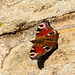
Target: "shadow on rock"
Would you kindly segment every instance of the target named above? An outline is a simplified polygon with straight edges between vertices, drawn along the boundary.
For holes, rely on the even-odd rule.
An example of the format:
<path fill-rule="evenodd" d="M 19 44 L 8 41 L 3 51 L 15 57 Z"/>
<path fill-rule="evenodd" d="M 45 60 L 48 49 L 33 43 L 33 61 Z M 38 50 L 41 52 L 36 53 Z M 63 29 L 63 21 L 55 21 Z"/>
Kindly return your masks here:
<path fill-rule="evenodd" d="M 58 49 L 58 43 L 56 47 L 56 48 L 42 56 L 37 60 L 37 62 L 39 69 L 42 69 L 44 67 L 44 63 L 54 51 Z"/>

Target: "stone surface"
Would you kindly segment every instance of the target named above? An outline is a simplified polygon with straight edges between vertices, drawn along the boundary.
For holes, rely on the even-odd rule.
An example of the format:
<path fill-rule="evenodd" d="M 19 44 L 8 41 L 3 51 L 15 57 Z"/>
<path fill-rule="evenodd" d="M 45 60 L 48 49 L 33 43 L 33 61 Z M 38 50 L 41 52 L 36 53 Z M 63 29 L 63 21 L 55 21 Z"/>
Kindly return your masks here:
<path fill-rule="evenodd" d="M 40 75 L 75 75 L 75 1 L 73 0 L 37 0 L 38 1 L 34 0 L 0 0 L 0 69 L 0 75 L 37 75 L 35 74 Z M 55 29 L 61 34 L 59 34 L 58 45 L 58 49 L 57 49 L 51 54 L 50 52 L 45 55 L 46 56 L 41 57 L 38 61 L 36 60 L 31 60 L 29 57 L 29 53 L 32 46 L 32 43 L 29 41 L 36 38 L 35 37 L 37 27 L 43 19 L 47 18 L 51 23 L 51 26 Z"/>
<path fill-rule="evenodd" d="M 11 32 L 12 33 L 18 30 L 19 30 L 19 28 L 23 26 L 24 24 L 25 26 L 25 23 L 33 21 L 37 21 L 45 18 L 48 18 L 56 16 L 60 16 L 67 13 L 74 12 L 75 10 L 75 0 L 36 0 L 38 1 L 34 0 L 15 0 L 17 1 L 13 0 L 1 0 L 0 3 L 1 1 L 0 8 L 0 23 L 3 23 L 3 25 L 4 26 L 0 27 L 0 35 Z"/>
<path fill-rule="evenodd" d="M 74 75 L 75 73 L 75 48 L 72 47 L 74 47 L 75 39 L 75 28 L 70 28 L 72 29 L 61 30 L 57 32 L 61 33 L 59 35 L 58 45 L 58 49 L 55 51 L 50 55 L 49 55 L 48 59 L 46 58 L 49 53 L 43 57 L 42 56 L 41 61 L 39 58 L 39 61 L 35 60 L 31 60 L 29 57 L 29 53 L 32 45 L 33 44 L 29 42 L 27 43 L 23 43 L 19 45 L 12 49 L 11 50 L 10 54 L 6 57 L 3 63 L 3 67 L 0 72 L 1 75 L 37 75 L 35 74 L 40 75 Z M 38 69 L 41 68 L 42 68 L 42 70 Z M 43 68 L 41 67 L 44 66 Z M 38 65 L 39 64 L 41 65 Z"/>

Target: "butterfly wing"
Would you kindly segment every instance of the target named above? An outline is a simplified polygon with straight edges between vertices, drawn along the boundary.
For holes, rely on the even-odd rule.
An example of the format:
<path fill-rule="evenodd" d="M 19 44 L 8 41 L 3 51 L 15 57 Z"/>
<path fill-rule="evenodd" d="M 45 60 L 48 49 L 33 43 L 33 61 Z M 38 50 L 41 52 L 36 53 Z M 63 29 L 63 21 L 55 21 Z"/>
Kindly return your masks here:
<path fill-rule="evenodd" d="M 36 59 L 40 56 L 53 49 L 54 48 L 56 43 L 57 43 L 57 39 L 58 35 L 57 31 L 55 31 L 51 26 L 50 28 L 50 24 L 49 21 L 46 20 L 42 22 L 39 26 L 37 30 L 36 39 L 31 41 L 34 43 L 34 44 L 31 51 L 30 52 L 30 56 L 32 59 Z"/>
<path fill-rule="evenodd" d="M 39 26 L 37 30 L 37 36 L 36 34 L 37 38 L 39 37 L 41 37 L 45 36 L 53 30 L 54 29 L 50 28 L 47 22 L 42 22 Z"/>

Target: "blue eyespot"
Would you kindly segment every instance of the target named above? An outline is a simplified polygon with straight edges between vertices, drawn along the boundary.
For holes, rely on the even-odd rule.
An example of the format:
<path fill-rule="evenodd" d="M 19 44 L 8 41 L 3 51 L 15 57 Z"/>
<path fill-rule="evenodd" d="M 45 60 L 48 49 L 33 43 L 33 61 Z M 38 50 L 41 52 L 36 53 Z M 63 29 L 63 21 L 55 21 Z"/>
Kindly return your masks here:
<path fill-rule="evenodd" d="M 49 33 L 50 35 L 54 34 L 54 31 L 53 31 Z"/>
<path fill-rule="evenodd" d="M 46 51 L 50 49 L 50 47 L 46 47 L 45 49 Z"/>

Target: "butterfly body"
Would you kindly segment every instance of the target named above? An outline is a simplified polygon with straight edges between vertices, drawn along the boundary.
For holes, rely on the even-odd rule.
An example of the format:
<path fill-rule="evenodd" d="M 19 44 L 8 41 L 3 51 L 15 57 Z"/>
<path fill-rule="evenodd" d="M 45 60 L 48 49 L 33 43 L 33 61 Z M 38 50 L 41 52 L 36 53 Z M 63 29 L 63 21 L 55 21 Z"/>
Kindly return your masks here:
<path fill-rule="evenodd" d="M 35 44 L 33 45 L 31 50 L 30 53 L 30 58 L 33 59 L 37 59 L 42 55 L 43 55 L 47 52 L 51 51 L 52 49 L 56 47 L 58 36 L 58 35 L 57 31 L 53 29 L 50 25 L 49 21 L 45 20 L 39 25 L 39 26 L 37 30 L 36 39 L 31 41 L 31 42 Z"/>

